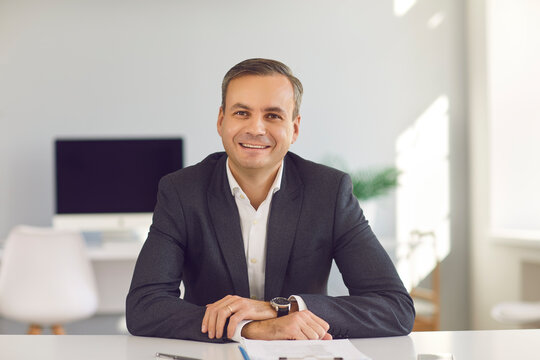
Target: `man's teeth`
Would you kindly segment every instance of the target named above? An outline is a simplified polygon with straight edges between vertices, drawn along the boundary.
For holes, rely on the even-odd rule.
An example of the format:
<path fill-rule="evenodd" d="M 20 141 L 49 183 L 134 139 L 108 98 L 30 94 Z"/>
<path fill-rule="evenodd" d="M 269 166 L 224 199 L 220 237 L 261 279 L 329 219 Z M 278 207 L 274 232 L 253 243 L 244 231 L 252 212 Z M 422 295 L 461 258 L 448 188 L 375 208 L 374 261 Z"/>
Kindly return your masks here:
<path fill-rule="evenodd" d="M 262 145 L 258 145 L 246 144 L 242 143 L 241 145 L 244 147 L 249 148 L 259 149 L 263 149 L 267 147 L 268 146 Z"/>

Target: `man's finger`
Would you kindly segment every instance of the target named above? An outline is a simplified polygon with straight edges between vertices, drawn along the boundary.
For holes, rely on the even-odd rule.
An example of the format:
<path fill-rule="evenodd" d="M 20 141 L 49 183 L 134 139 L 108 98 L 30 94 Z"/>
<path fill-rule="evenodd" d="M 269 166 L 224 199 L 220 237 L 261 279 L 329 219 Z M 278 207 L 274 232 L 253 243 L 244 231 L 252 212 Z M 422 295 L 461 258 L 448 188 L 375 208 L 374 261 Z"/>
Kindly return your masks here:
<path fill-rule="evenodd" d="M 300 328 L 294 336 L 293 336 L 292 340 L 310 340 Z"/>
<path fill-rule="evenodd" d="M 223 298 L 213 303 L 209 304 L 206 305 L 206 308 L 204 316 L 202 322 L 201 327 L 201 331 L 202 333 L 206 333 L 208 330 L 209 320 L 210 314 L 213 310 L 213 309 L 216 305 L 217 304 L 223 300 L 225 299 Z"/>
<path fill-rule="evenodd" d="M 229 317 L 229 323 L 227 329 L 227 335 L 228 339 L 233 337 L 237 327 L 240 322 L 245 319 L 245 313 L 241 311 L 236 313 Z"/>
<path fill-rule="evenodd" d="M 215 331 L 216 338 L 221 338 L 223 335 L 223 331 L 226 322 L 229 317 L 233 315 L 235 311 L 234 308 L 238 297 L 232 296 L 228 296 L 212 305 L 216 314 L 215 323 L 211 323 Z"/>
<path fill-rule="evenodd" d="M 238 297 L 236 296 L 228 295 L 223 298 L 213 303 L 206 306 L 206 309 L 201 326 L 201 331 L 204 333 L 208 333 L 208 336 L 211 340 L 216 335 L 218 331 L 218 327 L 216 323 L 218 316 L 220 310 L 221 312 L 224 305 L 225 304 L 233 303 Z M 221 337 L 223 330 L 224 323 L 219 332 Z M 229 312 L 233 309 L 229 306 L 227 307 Z"/>
<path fill-rule="evenodd" d="M 233 313 L 230 306 L 226 305 L 225 306 L 221 306 L 217 313 L 216 321 L 215 326 L 216 334 L 216 338 L 221 338 L 223 334 L 223 331 L 226 321 Z"/>
<path fill-rule="evenodd" d="M 307 337 L 312 340 L 318 340 L 322 338 L 326 332 L 324 328 L 316 321 L 316 317 L 312 314 L 305 319 L 304 320 L 304 324 L 302 324 L 302 330 Z"/>
<path fill-rule="evenodd" d="M 322 327 L 325 331 L 325 332 L 328 331 L 330 326 L 329 325 L 326 321 L 319 317 L 313 314 L 311 314 L 314 321 L 318 323 L 318 325 Z"/>
<path fill-rule="evenodd" d="M 318 335 L 318 339 L 322 339 L 325 335 L 329 329 L 329 324 L 321 318 L 307 310 L 300 312 L 302 314 L 302 318 L 308 326 L 312 328 Z"/>
<path fill-rule="evenodd" d="M 312 328 L 308 326 L 301 328 L 301 331 L 308 340 L 319 340 L 319 334 Z"/>
<path fill-rule="evenodd" d="M 215 334 L 216 327 L 215 326 L 217 316 L 216 312 L 216 308 L 213 306 L 207 308 L 208 318 L 207 324 L 208 330 L 207 328 L 209 338 L 212 339 L 214 338 Z"/>
<path fill-rule="evenodd" d="M 323 340 L 332 340 L 333 338 L 331 334 L 327 333 L 320 339 Z"/>
<path fill-rule="evenodd" d="M 205 312 L 201 326 L 201 331 L 202 333 L 206 333 L 208 329 L 208 321 L 209 313 L 208 306 L 205 311 Z"/>

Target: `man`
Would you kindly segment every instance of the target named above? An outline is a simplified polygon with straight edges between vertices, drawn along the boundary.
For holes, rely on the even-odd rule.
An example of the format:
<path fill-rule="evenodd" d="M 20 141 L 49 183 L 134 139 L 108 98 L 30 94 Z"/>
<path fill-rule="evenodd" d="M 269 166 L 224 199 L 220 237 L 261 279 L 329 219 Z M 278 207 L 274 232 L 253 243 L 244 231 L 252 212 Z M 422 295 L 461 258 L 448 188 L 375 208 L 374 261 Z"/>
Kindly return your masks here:
<path fill-rule="evenodd" d="M 393 265 L 370 228 L 352 192 L 350 177 L 344 173 L 303 159 L 287 151 L 299 134 L 302 84 L 283 63 L 265 59 L 249 59 L 234 66 L 224 77 L 217 127 L 226 152 L 212 154 L 198 164 L 165 176 L 160 182 L 157 203 L 150 232 L 138 259 L 126 305 L 127 327 L 135 335 L 219 342 L 243 337 L 257 339 L 322 339 L 403 335 L 410 333 L 414 320 L 413 303 L 399 278 Z M 333 258 L 336 262 L 349 290 L 350 296 L 328 297 L 325 292 Z M 183 280 L 185 287 L 184 298 L 180 298 L 179 284 Z"/>

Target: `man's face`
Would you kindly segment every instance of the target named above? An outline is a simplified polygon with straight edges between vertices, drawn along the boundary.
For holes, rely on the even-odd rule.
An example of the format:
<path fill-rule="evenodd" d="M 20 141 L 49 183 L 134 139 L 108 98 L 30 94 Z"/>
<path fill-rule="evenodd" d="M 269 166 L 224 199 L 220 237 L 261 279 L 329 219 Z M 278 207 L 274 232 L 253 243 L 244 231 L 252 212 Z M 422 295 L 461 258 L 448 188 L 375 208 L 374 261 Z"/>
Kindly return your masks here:
<path fill-rule="evenodd" d="M 225 102 L 225 109 L 220 108 L 217 125 L 217 129 L 229 158 L 231 168 L 233 172 L 251 173 L 259 171 L 265 173 L 277 170 L 290 145 L 295 142 L 299 132 L 300 115 L 292 120 L 292 115 L 294 107 L 294 94 L 292 85 L 285 76 L 277 74 L 269 76 L 246 75 L 232 80 L 228 86 Z"/>

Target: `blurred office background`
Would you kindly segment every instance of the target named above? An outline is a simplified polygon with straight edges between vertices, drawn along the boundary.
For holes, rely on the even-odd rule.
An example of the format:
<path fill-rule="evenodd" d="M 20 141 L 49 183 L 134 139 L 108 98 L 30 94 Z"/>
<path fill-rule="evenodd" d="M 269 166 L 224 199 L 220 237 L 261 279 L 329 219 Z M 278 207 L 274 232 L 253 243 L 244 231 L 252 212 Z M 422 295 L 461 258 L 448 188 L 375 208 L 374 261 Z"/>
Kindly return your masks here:
<path fill-rule="evenodd" d="M 49 226 L 54 212 L 53 141 L 59 137 L 128 137 L 183 136 L 185 165 L 192 165 L 222 147 L 216 130 L 221 78 L 231 66 L 249 57 L 275 58 L 289 65 L 304 84 L 300 137 L 290 150 L 315 162 L 339 156 L 351 170 L 394 165 L 404 170 L 403 187 L 378 200 L 373 227 L 381 238 L 397 241 L 414 229 L 435 231 L 440 242 L 441 278 L 441 330 L 490 329 L 509 327 L 490 318 L 490 309 L 501 301 L 540 300 L 540 241 L 540 161 L 540 80 L 539 3 L 533 0 L 351 0 L 203 1 L 181 0 L 74 0 L 0 0 L 0 240 L 17 224 Z M 122 314 L 108 311 L 66 327 L 70 333 L 116 333 Z M 0 333 L 25 332 L 26 326 L 0 318 Z"/>

